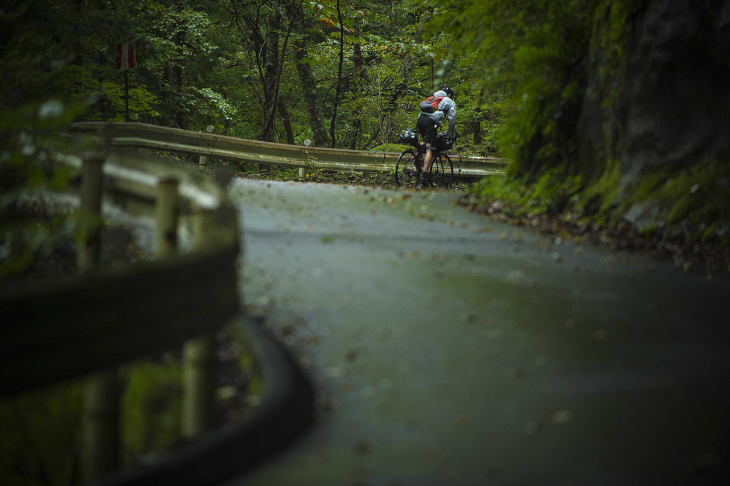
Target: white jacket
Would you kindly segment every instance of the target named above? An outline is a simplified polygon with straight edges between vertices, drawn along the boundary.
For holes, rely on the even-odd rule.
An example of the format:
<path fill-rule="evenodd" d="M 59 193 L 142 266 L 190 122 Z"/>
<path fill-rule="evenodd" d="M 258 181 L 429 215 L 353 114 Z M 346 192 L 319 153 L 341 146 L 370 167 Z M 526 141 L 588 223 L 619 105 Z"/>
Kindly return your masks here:
<path fill-rule="evenodd" d="M 447 93 L 441 90 L 434 93 L 433 97 L 443 97 L 434 113 L 421 113 L 424 115 L 429 117 L 435 122 L 437 126 L 440 126 L 445 117 L 448 119 L 449 125 L 447 137 L 451 138 L 455 138 L 455 130 L 456 108 L 455 102 L 451 99 L 447 97 Z"/>

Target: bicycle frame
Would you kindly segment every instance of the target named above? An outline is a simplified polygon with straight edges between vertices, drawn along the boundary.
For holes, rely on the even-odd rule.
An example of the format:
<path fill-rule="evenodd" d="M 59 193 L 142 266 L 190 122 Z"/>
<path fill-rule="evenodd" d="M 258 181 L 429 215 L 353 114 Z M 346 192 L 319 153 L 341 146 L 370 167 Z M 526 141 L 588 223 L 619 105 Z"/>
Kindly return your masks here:
<path fill-rule="evenodd" d="M 410 144 L 411 147 L 400 154 L 396 163 L 395 179 L 397 185 L 417 185 L 424 168 L 424 156 L 427 150 L 432 150 L 432 157 L 429 169 L 430 186 L 433 187 L 443 186 L 447 188 L 451 186 L 453 179 L 453 166 L 451 161 L 446 152 L 436 147 L 426 147 L 424 142 Z"/>

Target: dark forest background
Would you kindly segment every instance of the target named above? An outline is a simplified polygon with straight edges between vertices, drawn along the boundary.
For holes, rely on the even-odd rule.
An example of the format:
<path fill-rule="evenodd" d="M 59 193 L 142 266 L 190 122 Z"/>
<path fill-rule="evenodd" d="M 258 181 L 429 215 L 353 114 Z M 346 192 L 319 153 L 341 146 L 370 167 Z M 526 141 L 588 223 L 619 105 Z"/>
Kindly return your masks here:
<path fill-rule="evenodd" d="M 418 102 L 445 83 L 456 91 L 458 151 L 472 155 L 498 155 L 510 161 L 507 178 L 490 178 L 471 188 L 474 206 L 504 199 L 517 214 L 564 213 L 601 222 L 624 219 L 644 231 L 681 226 L 700 239 L 714 239 L 727 248 L 730 199 L 729 151 L 730 3 L 726 0 L 568 0 L 559 2 L 544 0 L 134 0 L 2 0 L 0 14 L 0 129 L 3 211 L 20 190 L 40 184 L 62 185 L 63 177 L 41 170 L 48 153 L 38 149 L 39 132 L 63 128 L 73 121 L 125 121 L 124 75 L 114 67 L 117 42 L 133 42 L 137 53 L 137 68 L 129 72 L 130 120 L 195 131 L 211 126 L 216 134 L 301 145 L 307 138 L 316 146 L 370 150 L 387 148 L 403 129 L 414 127 Z"/>

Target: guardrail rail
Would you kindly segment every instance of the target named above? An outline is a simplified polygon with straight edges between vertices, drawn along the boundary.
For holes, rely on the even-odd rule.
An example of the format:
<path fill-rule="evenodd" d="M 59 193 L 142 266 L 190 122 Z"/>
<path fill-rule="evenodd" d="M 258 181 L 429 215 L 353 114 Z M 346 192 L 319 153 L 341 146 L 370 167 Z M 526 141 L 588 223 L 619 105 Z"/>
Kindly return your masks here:
<path fill-rule="evenodd" d="M 214 134 L 195 132 L 140 123 L 115 123 L 86 122 L 73 124 L 71 128 L 72 133 L 90 136 L 103 136 L 110 139 L 113 146 L 122 147 L 134 147 L 168 151 L 176 151 L 203 157 L 210 156 L 233 160 L 298 168 L 314 168 L 328 170 L 350 170 L 372 172 L 388 172 L 394 169 L 399 153 L 387 152 L 373 152 L 315 147 L 304 147 L 278 143 L 249 140 Z M 503 173 L 506 163 L 500 158 L 468 157 L 457 154 L 449 154 L 453 164 L 455 177 L 476 178 Z"/>

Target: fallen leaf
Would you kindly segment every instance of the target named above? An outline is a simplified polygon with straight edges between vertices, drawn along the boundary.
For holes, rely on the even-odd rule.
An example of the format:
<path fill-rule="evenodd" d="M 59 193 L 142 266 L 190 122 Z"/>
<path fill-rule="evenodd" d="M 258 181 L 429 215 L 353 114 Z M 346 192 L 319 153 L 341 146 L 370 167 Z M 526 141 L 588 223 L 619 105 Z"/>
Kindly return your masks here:
<path fill-rule="evenodd" d="M 549 419 L 550 422 L 555 424 L 568 422 L 571 418 L 571 412 L 568 410 L 562 410 L 557 412 L 550 414 Z"/>
<path fill-rule="evenodd" d="M 524 377 L 524 370 L 520 368 L 513 368 L 508 371 L 508 377 L 512 379 L 520 379 Z"/>
<path fill-rule="evenodd" d="M 296 331 L 296 327 L 293 325 L 287 325 L 279 329 L 279 333 L 281 337 L 287 337 L 293 335 Z"/>
<path fill-rule="evenodd" d="M 538 433 L 542 428 L 542 423 L 538 421 L 532 421 L 525 424 L 524 428 L 524 432 L 528 435 L 532 435 Z"/>
<path fill-rule="evenodd" d="M 608 331 L 604 329 L 599 329 L 601 330 L 596 330 L 594 333 L 594 337 L 597 339 L 604 339 L 607 337 L 608 333 Z"/>
<path fill-rule="evenodd" d="M 459 414 L 455 416 L 454 420 L 454 424 L 458 427 L 466 427 L 469 423 L 470 419 L 470 415 L 466 414 Z"/>
<path fill-rule="evenodd" d="M 391 330 L 387 328 L 383 328 L 376 333 L 376 339 L 380 341 L 382 341 L 388 338 L 391 334 Z"/>
<path fill-rule="evenodd" d="M 357 454 L 367 454 L 370 452 L 371 448 L 371 444 L 367 442 L 363 441 L 360 441 L 355 444 L 354 448 L 354 452 Z"/>
<path fill-rule="evenodd" d="M 316 336 L 312 335 L 310 336 L 306 336 L 302 341 L 305 345 L 310 346 L 314 346 L 319 343 L 319 338 Z"/>

